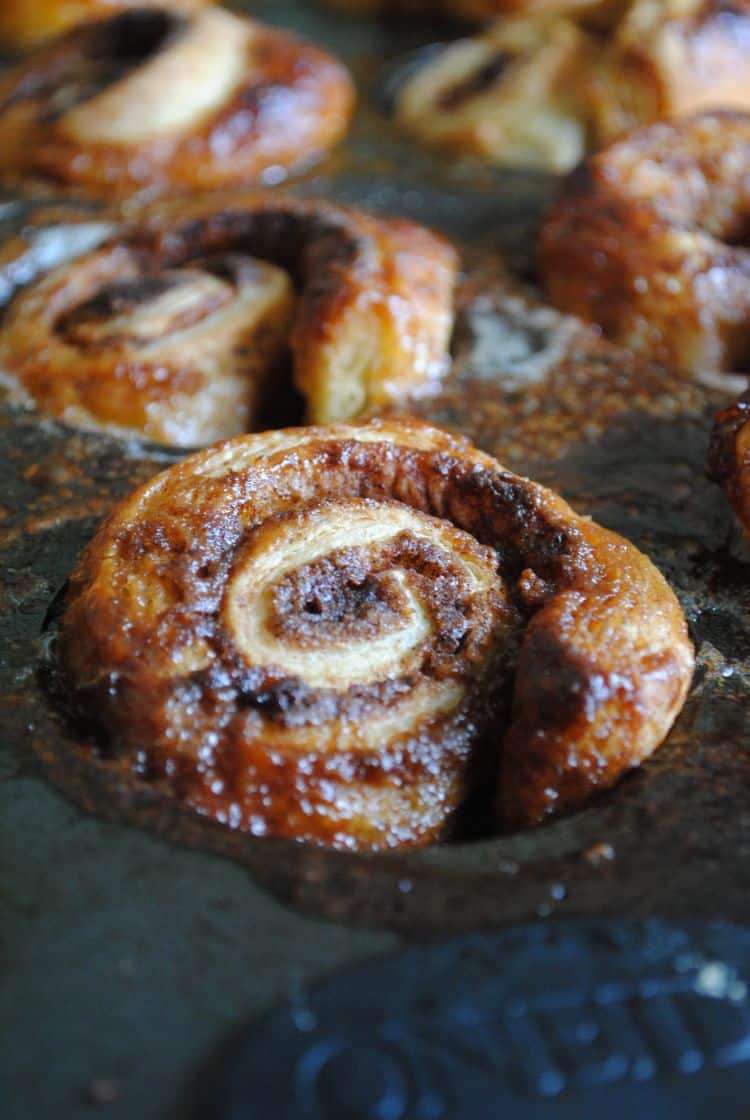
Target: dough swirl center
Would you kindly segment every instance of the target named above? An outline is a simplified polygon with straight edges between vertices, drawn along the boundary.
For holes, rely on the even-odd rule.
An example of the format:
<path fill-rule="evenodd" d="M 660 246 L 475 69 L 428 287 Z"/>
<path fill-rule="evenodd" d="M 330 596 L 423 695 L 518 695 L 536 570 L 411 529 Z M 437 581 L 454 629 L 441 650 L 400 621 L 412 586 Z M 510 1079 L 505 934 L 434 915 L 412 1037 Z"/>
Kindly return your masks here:
<path fill-rule="evenodd" d="M 320 504 L 290 518 L 272 519 L 251 535 L 236 563 L 224 597 L 223 622 L 248 666 L 300 679 L 310 688 L 342 691 L 416 673 L 441 676 L 471 633 L 482 629 L 483 612 L 491 608 L 499 585 L 493 555 L 455 527 L 402 506 L 363 500 Z"/>

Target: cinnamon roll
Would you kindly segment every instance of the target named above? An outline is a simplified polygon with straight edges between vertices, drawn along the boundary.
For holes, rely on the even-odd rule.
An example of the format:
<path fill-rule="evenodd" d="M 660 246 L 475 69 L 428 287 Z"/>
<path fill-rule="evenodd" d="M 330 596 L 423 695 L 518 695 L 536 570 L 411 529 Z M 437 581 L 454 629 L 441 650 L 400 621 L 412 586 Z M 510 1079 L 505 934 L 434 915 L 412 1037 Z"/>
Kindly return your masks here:
<path fill-rule="evenodd" d="M 603 34 L 584 29 L 576 20 L 544 13 L 500 21 L 476 37 L 457 42 L 431 58 L 406 79 L 396 99 L 395 116 L 406 130 L 429 144 L 479 156 L 497 165 L 524 165 L 556 173 L 571 170 L 590 149 L 599 147 L 629 128 L 717 107 L 750 109 L 750 6 L 726 0 L 632 0 Z"/>
<path fill-rule="evenodd" d="M 239 438 L 190 457 L 148 483 L 119 505 L 94 537 L 72 576 L 60 631 L 60 660 L 67 694 L 100 743 L 93 761 L 169 791 L 183 806 L 237 829 L 347 848 L 417 846 L 445 836 L 468 790 L 500 768 L 499 809 L 508 825 L 529 824 L 582 803 L 651 753 L 665 737 L 685 698 L 694 662 L 683 616 L 663 577 L 632 545 L 576 514 L 554 493 L 511 473 L 463 439 L 413 421 L 376 421 L 365 425 L 292 429 Z"/>
<path fill-rule="evenodd" d="M 703 378 L 725 371 L 748 369 L 750 358 L 750 252 L 745 246 L 750 198 L 750 115 L 727 111 L 707 113 L 680 122 L 664 123 L 636 131 L 590 158 L 566 185 L 542 222 L 539 246 L 540 270 L 547 290 L 557 307 L 599 324 L 606 334 L 636 352 Z"/>
<path fill-rule="evenodd" d="M 182 447 L 203 445 L 256 426 L 265 391 L 287 345 L 291 347 L 294 378 L 313 422 L 343 419 L 386 404 L 444 372 L 453 318 L 452 295 L 457 266 L 456 252 L 444 239 L 409 221 L 376 217 L 324 203 L 259 196 L 219 208 L 212 202 L 156 207 L 99 248 L 54 271 L 16 296 L 0 332 L 0 365 L 46 413 L 77 425 L 112 428 Z M 290 275 L 300 291 L 294 309 Z"/>
<path fill-rule="evenodd" d="M 327 54 L 287 33 L 211 6 L 190 16 L 146 6 L 74 28 L 10 70 L 0 81 L 0 173 L 8 183 L 30 180 L 110 198 L 149 189 L 154 192 L 199 190 L 261 181 L 266 174 L 276 182 L 288 171 L 307 165 L 340 140 L 346 130 L 353 105 L 353 87 L 347 71 Z"/>
<path fill-rule="evenodd" d="M 210 0 L 131 0 L 32 0 L 0 0 L 0 43 L 13 49 L 28 50 L 75 25 L 92 19 L 110 17 L 116 10 L 137 7 L 156 7 L 184 12 L 190 12 L 206 5 Z"/>
<path fill-rule="evenodd" d="M 588 140 L 580 76 L 593 64 L 597 47 L 591 37 L 569 20 L 523 17 L 498 22 L 476 38 L 457 41 L 418 69 L 402 87 L 395 100 L 395 119 L 406 131 L 429 145 L 477 156 L 497 165 L 525 166 L 556 172 L 568 170 L 582 158 Z"/>
<path fill-rule="evenodd" d="M 750 391 L 741 397 L 734 405 L 718 414 L 712 436 L 709 455 L 709 472 L 712 478 L 721 485 L 736 513 L 748 542 L 750 542 Z"/>

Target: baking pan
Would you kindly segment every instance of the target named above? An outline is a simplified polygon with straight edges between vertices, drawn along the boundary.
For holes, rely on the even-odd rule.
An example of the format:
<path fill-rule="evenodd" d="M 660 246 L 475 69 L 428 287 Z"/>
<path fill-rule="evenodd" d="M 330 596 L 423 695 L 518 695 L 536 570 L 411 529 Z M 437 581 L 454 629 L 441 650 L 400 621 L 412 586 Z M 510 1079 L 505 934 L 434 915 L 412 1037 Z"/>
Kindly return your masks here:
<path fill-rule="evenodd" d="M 484 833 L 462 843 L 407 854 L 352 855 L 239 836 L 185 816 L 154 788 L 121 788 L 104 768 L 98 773 L 81 759 L 72 733 L 50 702 L 43 669 L 50 642 L 49 622 L 76 556 L 115 499 L 177 458 L 170 451 L 71 430 L 6 401 L 0 407 L 0 546 L 4 577 L 0 605 L 3 750 L 0 818 L 2 863 L 3 1021 L 10 1026 L 1 1054 L 4 1118 L 84 1117 L 98 1104 L 113 1118 L 190 1116 L 194 1074 L 233 1025 L 338 968 L 410 941 L 517 922 L 585 916 L 750 919 L 750 567 L 722 494 L 704 476 L 712 413 L 732 396 L 727 389 L 699 386 L 632 360 L 579 324 L 546 309 L 533 292 L 533 236 L 539 214 L 555 185 L 545 177 L 494 171 L 424 153 L 395 133 L 381 109 L 384 73 L 398 57 L 448 32 L 436 26 L 399 28 L 328 13 L 301 2 L 246 5 L 253 14 L 310 36 L 346 58 L 359 80 L 361 104 L 354 130 L 343 149 L 303 180 L 281 188 L 413 217 L 443 230 L 460 244 L 464 258 L 452 372 L 437 395 L 412 401 L 408 411 L 466 432 L 511 468 L 555 487 L 577 508 L 638 543 L 670 579 L 685 608 L 697 649 L 698 666 L 691 696 L 667 743 L 649 763 L 587 809 L 536 830 L 503 837 Z M 28 269 L 67 250 L 107 215 L 68 203 L 8 198 L 0 212 L 3 237 L 29 237 Z M 17 277 L 4 271 L 6 295 Z"/>

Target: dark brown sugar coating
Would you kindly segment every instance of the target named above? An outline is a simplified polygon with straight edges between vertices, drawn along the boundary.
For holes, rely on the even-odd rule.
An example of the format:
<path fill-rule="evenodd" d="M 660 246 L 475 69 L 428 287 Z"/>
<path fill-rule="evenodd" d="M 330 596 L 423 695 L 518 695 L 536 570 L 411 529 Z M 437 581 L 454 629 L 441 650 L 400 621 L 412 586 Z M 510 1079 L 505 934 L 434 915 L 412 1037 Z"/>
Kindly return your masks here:
<path fill-rule="evenodd" d="M 276 179 L 317 159 L 344 136 L 354 104 L 353 84 L 345 68 L 324 52 L 290 34 L 235 15 L 223 8 L 211 6 L 189 15 L 156 8 L 137 8 L 72 29 L 5 73 L 0 82 L 0 175 L 10 184 L 36 181 L 98 197 L 119 197 L 143 191 L 183 193 L 243 184 L 259 184 L 269 168 Z"/>
<path fill-rule="evenodd" d="M 256 427 L 263 402 L 289 390 L 276 376 L 280 360 L 291 348 L 294 379 L 312 421 L 323 422 L 353 417 L 366 408 L 379 408 L 443 373 L 447 367 L 458 256 L 446 240 L 411 222 L 370 215 L 329 204 L 274 197 L 266 193 L 228 203 L 188 201 L 149 208 L 97 249 L 56 269 L 17 295 L 0 330 L 0 361 L 42 411 L 74 424 L 145 435 L 155 441 L 186 447 L 203 445 Z"/>
<path fill-rule="evenodd" d="M 634 132 L 591 157 L 570 179 L 542 222 L 538 257 L 544 284 L 557 307 L 599 324 L 607 335 L 637 353 L 698 376 L 749 368 L 750 359 L 750 251 L 746 246 L 750 197 L 750 114 L 711 111 L 680 122 L 659 124 Z"/>
<path fill-rule="evenodd" d="M 664 738 L 687 694 L 693 654 L 679 606 L 659 572 L 632 545 L 578 516 L 552 492 L 511 473 L 461 439 L 413 421 L 375 421 L 367 425 L 289 430 L 244 437 L 191 457 L 132 494 L 101 527 L 71 579 L 61 631 L 61 666 L 74 708 L 95 729 L 110 764 L 170 790 L 181 803 L 236 828 L 344 847 L 390 847 L 423 844 L 444 836 L 471 787 L 499 769 L 498 809 L 504 825 L 527 825 L 582 803 L 651 753 Z"/>

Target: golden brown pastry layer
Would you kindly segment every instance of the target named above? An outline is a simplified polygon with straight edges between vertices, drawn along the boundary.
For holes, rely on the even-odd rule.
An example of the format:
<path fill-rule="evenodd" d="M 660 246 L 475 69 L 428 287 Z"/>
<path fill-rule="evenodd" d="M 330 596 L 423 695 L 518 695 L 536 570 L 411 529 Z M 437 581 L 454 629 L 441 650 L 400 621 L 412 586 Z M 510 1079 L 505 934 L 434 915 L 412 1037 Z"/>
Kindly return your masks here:
<path fill-rule="evenodd" d="M 500 767 L 498 806 L 505 825 L 527 825 L 580 804 L 650 754 L 662 741 L 685 699 L 694 662 L 681 609 L 659 572 L 632 545 L 577 515 L 555 494 L 506 470 L 463 440 L 413 421 L 376 421 L 365 425 L 287 430 L 240 438 L 189 458 L 135 492 L 105 521 L 72 575 L 60 636 L 61 665 L 75 710 L 99 732 L 104 756 L 125 772 L 161 785 L 186 806 L 238 829 L 349 848 L 421 845 L 444 835 L 472 785 Z"/>
<path fill-rule="evenodd" d="M 349 418 L 368 408 L 381 407 L 440 374 L 447 368 L 457 256 L 447 241 L 411 222 L 372 216 L 323 203 L 259 196 L 223 206 L 202 202 L 154 207 L 97 249 L 52 272 L 16 296 L 0 329 L 0 364 L 45 412 L 74 424 L 114 428 L 180 446 L 203 445 L 253 428 L 282 354 L 291 345 L 295 381 L 307 403 L 308 416 L 317 423 Z M 291 276 L 299 292 L 295 309 L 292 304 Z"/>
<path fill-rule="evenodd" d="M 497 22 L 477 37 L 457 42 L 426 63 L 407 80 L 396 99 L 396 117 L 406 130 L 429 144 L 479 156 L 495 164 L 531 166 L 555 173 L 572 169 L 590 149 L 599 147 L 629 128 L 716 107 L 750 109 L 750 5 L 723 0 L 632 0 L 603 34 L 582 27 L 571 18 L 533 13 Z"/>
<path fill-rule="evenodd" d="M 191 12 L 205 6 L 210 0 L 131 0 L 0 0 L 0 43 L 13 49 L 28 50 L 74 26 L 86 21 L 111 16 L 117 11 L 132 8 L 155 7 L 182 12 Z"/>
<path fill-rule="evenodd" d="M 750 361 L 750 251 L 744 246 L 750 202 L 750 114 L 715 112 L 639 130 L 595 155 L 570 179 L 542 223 L 538 257 L 544 285 L 557 307 L 599 324 L 606 334 L 636 352 L 699 376 L 747 368 Z"/>
<path fill-rule="evenodd" d="M 116 197 L 144 190 L 186 192 L 261 181 L 266 172 L 276 181 L 289 170 L 311 163 L 344 136 L 353 106 L 353 86 L 346 69 L 327 54 L 287 33 L 235 15 L 222 8 L 209 7 L 190 16 L 159 9 L 135 9 L 73 29 L 10 70 L 0 79 L 0 174 L 8 182 L 35 180 L 97 196 Z"/>
<path fill-rule="evenodd" d="M 714 480 L 722 486 L 739 519 L 746 537 L 750 543 L 750 391 L 732 406 L 717 415 L 709 453 L 709 471 Z"/>

